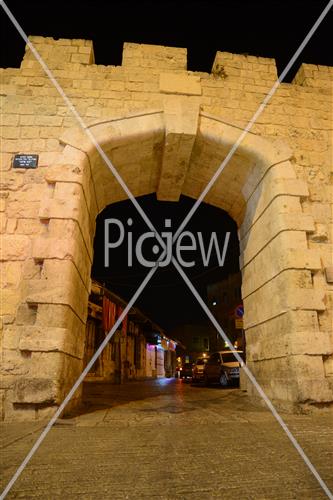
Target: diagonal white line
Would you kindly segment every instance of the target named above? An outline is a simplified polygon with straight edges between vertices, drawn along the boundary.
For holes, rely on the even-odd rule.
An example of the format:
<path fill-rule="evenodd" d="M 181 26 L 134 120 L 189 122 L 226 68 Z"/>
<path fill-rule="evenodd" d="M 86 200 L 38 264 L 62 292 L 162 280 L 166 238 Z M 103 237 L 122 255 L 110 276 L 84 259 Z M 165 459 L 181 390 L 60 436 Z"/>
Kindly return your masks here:
<path fill-rule="evenodd" d="M 3 0 L 0 0 L 0 4 L 34 55 L 57 90 L 64 100 L 66 104 L 105 162 L 149 228 L 153 231 L 163 250 L 158 260 L 162 260 L 166 251 L 166 247 L 165 243 L 124 181 L 112 163 L 103 150 L 90 130 L 86 125 L 70 100 L 67 96 L 49 68 L 38 52 L 28 38 L 26 34 L 13 15 Z M 120 323 L 134 304 L 139 296 L 158 268 L 157 264 L 147 275 L 115 324 L 108 334 L 83 371 L 39 437 L 28 454 L 20 465 L 15 473 L 0 496 L 0 500 L 5 498 L 49 432 L 57 419 L 64 409 L 105 347 L 113 335 Z"/>
<path fill-rule="evenodd" d="M 72 103 L 43 59 L 30 41 L 27 35 L 18 22 L 3 0 L 0 0 L 0 4 L 19 33 L 30 49 L 36 59 L 40 64 L 47 75 L 65 102 L 69 109 L 100 155 L 131 201 L 151 231 L 155 232 L 156 238 L 164 249 L 166 248 L 163 240 L 160 236 L 148 217 L 120 175 L 117 170 L 100 145 L 91 131 L 87 126 L 82 118 Z"/>
<path fill-rule="evenodd" d="M 69 402 L 89 371 L 104 349 L 121 323 L 132 307 L 158 268 L 157 266 L 150 270 L 114 325 L 105 338 L 71 389 L 52 417 L 39 437 L 34 444 L 30 451 L 22 462 L 9 482 L 1 494 L 0 500 L 3 500 L 11 489 L 29 462 L 44 440 L 54 424 L 65 408 L 68 403 Z"/>
<path fill-rule="evenodd" d="M 174 243 L 184 228 L 188 223 L 201 203 L 224 169 L 255 122 L 261 114 L 283 80 L 309 41 L 310 40 L 333 5 L 333 0 L 330 0 L 298 48 L 265 98 L 244 129 L 224 160 L 219 167 L 176 231 L 172 239 Z M 245 364 L 239 355 L 235 353 L 236 358 L 243 368 L 245 373 L 260 395 L 263 399 L 275 418 L 282 428 L 291 442 L 298 452 L 311 472 L 317 480 L 328 497 L 333 500 L 333 495 L 295 438 L 292 434 L 272 403 L 256 380 L 253 374 Z M 173 257 L 172 262 L 211 321 L 230 349 L 233 349 L 233 345 L 203 300 L 175 258 Z"/>
<path fill-rule="evenodd" d="M 147 224 L 149 228 L 154 231 L 156 236 L 165 251 L 163 253 L 158 260 L 162 259 L 166 249 L 164 242 L 156 231 L 154 227 L 120 176 L 100 146 L 91 132 L 86 127 L 82 119 L 70 101 L 67 97 L 49 69 L 31 43 L 23 30 L 5 4 L 3 0 L 0 0 L 0 3 L 13 23 L 36 57 L 59 92 L 74 115 L 78 120 L 81 126 L 90 138 L 95 146 L 126 193 L 136 207 L 138 211 Z M 47 432 L 42 434 L 29 454 L 21 465 L 5 490 L 6 491 L 5 496 L 1 495 L 0 499 L 4 498 L 11 488 L 41 443 L 45 438 L 54 423 L 55 420 L 51 419 L 49 423 Z M 297 50 L 302 50 L 333 4 L 333 0 L 331 0 L 314 26 L 310 31 L 311 35 L 306 41 L 301 49 Z M 84 369 L 82 375 L 75 384 L 69 394 L 64 401 L 62 411 L 82 381 L 86 373 Z M 139 296 L 142 291 L 157 269 L 157 264 L 156 267 L 151 269 L 144 281 L 140 286 L 135 296 Z M 133 297 L 118 320 L 120 322 L 125 316 L 134 303 L 136 299 Z M 93 357 L 91 363 L 93 364 L 104 348 L 107 342 L 105 340 Z M 115 324 L 113 328 L 109 333 L 108 336 L 112 337 L 113 333 L 117 326 Z M 183 228 L 192 215 L 186 218 L 182 225 Z M 179 228 L 174 238 L 175 240 L 181 229 Z M 86 368 L 90 369 L 91 366 L 89 362 Z M 215 181 L 217 177 L 214 176 L 212 185 Z M 312 465 L 312 467 L 320 479 L 320 477 Z M 207 192 L 210 188 L 212 186 L 209 186 Z M 204 194 L 200 202 L 203 200 Z M 255 379 L 252 374 L 253 380 Z M 299 447 L 296 440 L 295 441 Z"/>
<path fill-rule="evenodd" d="M 295 448 L 330 500 L 333 500 L 333 495 L 313 465 L 296 439 L 290 431 L 287 425 L 279 414 L 266 394 L 255 378 L 252 372 L 243 361 L 237 352 L 234 351 L 234 346 L 200 295 L 184 271 L 175 258 L 171 260 L 178 271 L 191 291 L 214 326 L 228 346 L 232 350 L 235 357 L 240 364 L 245 373 L 258 392 L 277 421 L 280 425 Z"/>
<path fill-rule="evenodd" d="M 180 225 L 175 233 L 175 239 L 178 237 L 193 215 L 230 160 L 238 148 L 245 137 L 252 128 L 254 124 L 265 108 L 268 103 L 287 74 L 324 19 L 333 5 L 333 0 L 330 0 L 294 54 L 260 105 L 227 155 L 209 182 L 196 201 L 183 221 Z"/>

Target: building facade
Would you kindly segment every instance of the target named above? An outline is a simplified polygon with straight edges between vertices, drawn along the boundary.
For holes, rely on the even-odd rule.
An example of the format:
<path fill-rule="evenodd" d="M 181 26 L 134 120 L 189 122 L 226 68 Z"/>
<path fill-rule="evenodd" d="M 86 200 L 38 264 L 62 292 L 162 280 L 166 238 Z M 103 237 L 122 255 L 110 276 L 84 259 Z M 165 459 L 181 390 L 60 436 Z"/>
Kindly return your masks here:
<path fill-rule="evenodd" d="M 178 357 L 181 358 L 181 363 L 188 362 L 194 362 L 198 357 L 207 356 L 212 349 L 214 350 L 214 342 L 216 335 L 214 328 L 208 323 L 206 324 L 182 324 L 171 330 L 170 335 L 179 341 L 177 352 Z"/>
<path fill-rule="evenodd" d="M 229 339 L 234 346 L 240 349 L 244 349 L 245 345 L 243 317 L 241 313 L 237 313 L 237 308 L 241 311 L 243 307 L 241 292 L 241 273 L 235 273 L 228 276 L 227 279 L 212 283 L 207 286 L 207 290 L 208 304 L 213 314 L 223 329 Z M 221 338 L 220 334 L 216 334 L 216 348 L 213 350 L 221 350 L 225 348 L 225 341 Z"/>
<path fill-rule="evenodd" d="M 168 338 L 163 330 L 136 308 L 132 308 L 124 320 L 89 371 L 86 380 L 93 381 L 107 381 L 113 383 L 123 383 L 128 381 L 169 376 L 174 375 L 174 370 L 176 354 L 176 342 Z M 88 313 L 84 348 L 83 365 L 86 366 L 103 341 L 126 306 L 126 302 L 94 280 L 93 282 L 88 304 Z"/>
<path fill-rule="evenodd" d="M 1 395 L 3 419 L 47 418 L 64 398 L 82 370 L 96 217 L 106 206 L 126 198 L 125 193 L 106 165 L 102 153 L 96 149 L 96 141 L 111 160 L 135 197 L 154 192 L 160 200 L 177 201 L 181 193 L 197 199 L 277 79 L 275 60 L 258 57 L 218 52 L 211 73 L 186 71 L 186 49 L 125 43 L 122 66 L 95 66 L 92 41 L 44 38 L 39 36 L 29 38 L 60 86 L 58 90 L 28 47 L 20 68 L 2 69 L 1 220 L 2 242 L 2 332 Z M 204 200 L 227 211 L 238 225 L 248 365 L 267 394 L 278 405 L 296 407 L 307 405 L 326 406 L 333 402 L 332 281 L 332 67 L 302 64 L 292 83 L 282 83 Z M 75 406 L 81 397 L 79 389 L 69 405 Z M 253 399 L 257 393 L 249 382 L 246 387 Z M 79 124 L 75 109 L 83 121 Z"/>

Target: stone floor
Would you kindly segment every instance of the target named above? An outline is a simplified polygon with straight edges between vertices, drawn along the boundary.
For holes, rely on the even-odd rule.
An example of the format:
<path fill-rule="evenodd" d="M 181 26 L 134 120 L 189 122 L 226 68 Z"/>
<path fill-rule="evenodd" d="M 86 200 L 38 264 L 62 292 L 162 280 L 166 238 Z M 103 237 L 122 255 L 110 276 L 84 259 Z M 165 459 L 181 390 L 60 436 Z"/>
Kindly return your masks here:
<path fill-rule="evenodd" d="M 80 415 L 58 421 L 6 498 L 73 499 L 208 499 L 214 498 L 251 500 L 276 499 L 308 499 L 315 500 L 327 497 L 271 414 L 263 408 L 253 407 L 244 393 L 238 389 L 193 386 L 180 380 L 162 379 L 157 381 L 135 382 L 121 386 L 100 383 L 85 385 L 86 404 Z M 332 413 L 317 413 L 310 415 L 282 415 L 294 435 L 329 488 L 333 491 L 333 440 Z M 35 441 L 42 429 L 41 421 L 29 424 L 2 424 L 1 482 L 2 490 Z"/>

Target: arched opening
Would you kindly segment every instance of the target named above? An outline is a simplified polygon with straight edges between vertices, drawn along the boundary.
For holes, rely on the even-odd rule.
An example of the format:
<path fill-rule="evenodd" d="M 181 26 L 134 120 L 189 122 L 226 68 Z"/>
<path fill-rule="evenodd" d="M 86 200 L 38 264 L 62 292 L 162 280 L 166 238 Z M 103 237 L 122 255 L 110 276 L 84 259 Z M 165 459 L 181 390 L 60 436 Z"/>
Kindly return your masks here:
<path fill-rule="evenodd" d="M 163 265 L 159 268 L 138 299 L 127 318 L 128 323 L 124 331 L 120 328 L 89 373 L 84 388 L 84 395 L 95 392 L 92 384 L 100 384 L 100 394 L 111 390 L 100 382 L 117 383 L 148 378 L 171 377 L 181 377 L 181 365 L 191 364 L 203 356 L 208 358 L 210 352 L 225 349 L 225 342 L 214 329 L 205 313 L 198 305 L 193 295 L 171 262 L 166 258 Z M 153 251 L 154 245 L 158 246 L 155 238 L 149 238 L 139 248 L 140 240 L 149 229 L 129 199 L 108 206 L 97 216 L 96 233 L 94 243 L 94 259 L 92 269 L 93 290 L 89 299 L 85 355 L 88 362 L 102 341 L 101 329 L 106 336 L 115 321 L 116 312 L 129 302 L 149 271 L 140 256 L 154 264 L 158 256 Z M 234 318 L 234 310 L 241 300 L 241 275 L 239 267 L 239 245 L 237 233 L 237 226 L 227 213 L 211 205 L 202 203 L 188 225 L 181 241 L 183 248 L 174 250 L 192 282 L 219 321 L 236 347 L 242 349 L 243 339 L 242 330 Z M 157 201 L 156 194 L 136 198 L 159 233 L 164 235 L 165 240 L 175 232 L 193 206 L 195 200 L 182 196 L 178 202 Z M 216 303 L 212 303 L 210 289 L 214 286 L 222 287 Z M 106 297 L 111 303 L 113 318 L 109 326 L 104 318 L 109 315 Z"/>
<path fill-rule="evenodd" d="M 247 342 L 247 363 L 269 397 L 282 404 L 300 404 L 306 401 L 326 401 L 331 396 L 325 383 L 322 356 L 316 356 L 316 363 L 305 356 L 304 335 L 315 351 L 318 343 L 313 325 L 317 323 L 317 312 L 324 306 L 312 293 L 311 273 L 318 264 L 311 258 L 307 244 L 306 232 L 312 230 L 312 223 L 302 211 L 299 197 L 308 195 L 304 184 L 297 179 L 290 158 L 290 151 L 281 146 L 274 145 L 253 134 L 248 135 L 203 201 L 226 211 L 237 222 L 240 247 L 240 267 L 242 274 L 242 295 L 245 310 L 244 325 Z M 28 298 L 29 303 L 38 305 L 37 320 L 47 324 L 55 344 L 54 352 L 48 352 L 45 361 L 44 379 L 39 381 L 39 393 L 47 392 L 50 405 L 58 405 L 82 370 L 86 324 L 96 217 L 106 206 L 126 199 L 126 195 L 84 132 L 67 131 L 62 138 L 63 145 L 62 163 L 49 168 L 47 175 L 50 195 L 39 215 L 46 223 L 46 236 L 37 238 L 33 256 L 41 262 L 44 280 L 33 288 Z M 89 129 L 113 163 L 135 197 L 156 192 L 159 200 L 177 201 L 182 194 L 196 200 L 240 134 L 240 130 L 204 113 L 189 121 L 187 113 L 173 114 L 158 111 L 90 125 Z M 254 389 L 244 381 L 248 392 L 255 397 Z M 79 390 L 71 405 L 76 405 L 81 396 Z M 27 402 L 22 389 L 20 404 Z"/>

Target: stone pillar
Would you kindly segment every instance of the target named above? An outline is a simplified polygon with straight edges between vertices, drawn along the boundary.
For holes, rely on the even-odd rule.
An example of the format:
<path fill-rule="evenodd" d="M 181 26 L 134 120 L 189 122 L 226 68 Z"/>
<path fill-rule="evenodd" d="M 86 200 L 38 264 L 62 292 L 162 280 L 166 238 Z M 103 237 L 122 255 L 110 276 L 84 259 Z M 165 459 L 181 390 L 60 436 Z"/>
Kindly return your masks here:
<path fill-rule="evenodd" d="M 7 304 L 8 314 L 17 315 L 4 329 L 3 354 L 3 371 L 6 419 L 32 418 L 48 417 L 64 398 L 82 370 L 86 316 L 90 284 L 93 239 L 95 230 L 96 203 L 91 194 L 91 176 L 88 163 L 84 154 L 67 145 L 62 156 L 63 164 L 49 166 L 40 185 L 41 194 L 37 200 L 36 217 L 29 220 L 30 226 L 37 228 L 33 238 L 16 236 L 7 248 L 13 253 L 16 273 L 20 264 L 19 256 L 25 260 L 17 293 L 8 289 L 13 299 Z M 67 411 L 75 404 L 80 395 L 78 391 Z M 30 188 L 29 196 L 33 196 L 34 189 Z"/>
<path fill-rule="evenodd" d="M 309 195 L 305 182 L 297 180 L 291 163 L 286 161 L 273 166 L 265 172 L 264 177 L 254 190 L 250 189 L 247 195 L 247 206 L 244 221 L 240 228 L 241 264 L 243 279 L 242 293 L 245 307 L 245 323 L 247 347 L 247 363 L 268 396 L 285 408 L 308 402 L 327 403 L 333 399 L 324 373 L 323 356 L 331 352 L 329 337 L 325 332 L 320 332 L 317 313 L 326 309 L 323 293 L 314 288 L 311 274 L 322 268 L 318 252 L 308 248 L 307 235 L 315 230 L 312 216 L 302 213 L 300 199 Z M 246 383 L 247 389 L 252 396 L 257 397 L 256 389 L 250 383 Z"/>

